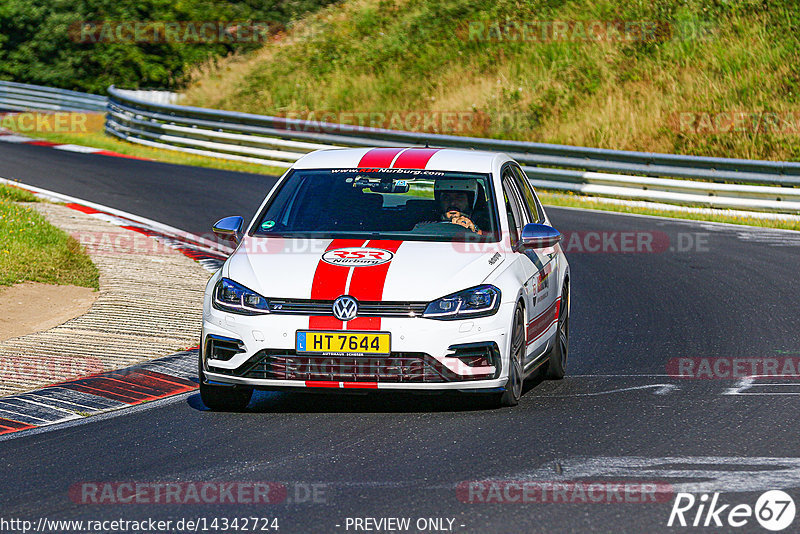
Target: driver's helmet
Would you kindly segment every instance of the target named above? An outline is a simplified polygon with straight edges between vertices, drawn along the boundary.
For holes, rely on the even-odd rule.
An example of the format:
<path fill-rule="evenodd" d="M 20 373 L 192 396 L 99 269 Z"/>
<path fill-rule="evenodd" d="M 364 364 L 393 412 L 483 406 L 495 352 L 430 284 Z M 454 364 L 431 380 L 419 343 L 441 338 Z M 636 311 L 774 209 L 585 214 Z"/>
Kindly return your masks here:
<path fill-rule="evenodd" d="M 474 210 L 478 197 L 478 184 L 476 179 L 470 178 L 471 179 L 449 180 L 436 180 L 434 187 L 434 197 L 438 202 L 441 198 L 441 194 L 446 191 L 453 191 L 466 192 L 468 195 L 470 205 L 472 210 Z"/>

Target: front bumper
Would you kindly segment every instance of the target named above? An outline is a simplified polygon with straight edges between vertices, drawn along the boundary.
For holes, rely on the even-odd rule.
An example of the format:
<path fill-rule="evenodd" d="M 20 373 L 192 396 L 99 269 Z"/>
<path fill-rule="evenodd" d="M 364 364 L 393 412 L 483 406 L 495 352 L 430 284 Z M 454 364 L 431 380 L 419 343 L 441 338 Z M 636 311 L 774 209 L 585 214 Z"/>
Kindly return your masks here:
<path fill-rule="evenodd" d="M 237 384 L 266 389 L 294 388 L 373 389 L 424 391 L 438 390 L 477 391 L 501 390 L 507 381 L 507 366 L 504 361 L 507 356 L 508 331 L 514 306 L 502 305 L 495 315 L 471 320 L 442 321 L 420 318 L 381 318 L 380 331 L 391 333 L 392 354 L 388 356 L 354 355 L 311 355 L 295 352 L 295 338 L 297 330 L 309 330 L 309 317 L 272 315 L 250 316 L 235 315 L 211 308 L 206 303 L 201 348 L 201 359 L 206 382 L 218 384 Z M 210 337 L 228 339 L 226 346 L 231 348 L 223 360 L 210 357 L 207 343 Z M 464 356 L 483 350 L 490 356 L 483 362 Z"/>

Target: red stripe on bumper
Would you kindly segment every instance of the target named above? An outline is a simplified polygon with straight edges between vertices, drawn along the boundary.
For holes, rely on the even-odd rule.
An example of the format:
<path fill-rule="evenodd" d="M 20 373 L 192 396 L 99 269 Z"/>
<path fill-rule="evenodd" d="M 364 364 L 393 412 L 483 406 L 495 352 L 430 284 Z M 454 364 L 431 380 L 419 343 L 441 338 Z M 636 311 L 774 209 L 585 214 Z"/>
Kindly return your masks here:
<path fill-rule="evenodd" d="M 311 316 L 309 319 L 309 328 L 313 330 L 343 330 L 343 322 L 331 316 Z"/>
<path fill-rule="evenodd" d="M 305 385 L 308 387 L 314 387 L 335 388 L 340 388 L 340 382 L 326 381 L 305 381 Z"/>

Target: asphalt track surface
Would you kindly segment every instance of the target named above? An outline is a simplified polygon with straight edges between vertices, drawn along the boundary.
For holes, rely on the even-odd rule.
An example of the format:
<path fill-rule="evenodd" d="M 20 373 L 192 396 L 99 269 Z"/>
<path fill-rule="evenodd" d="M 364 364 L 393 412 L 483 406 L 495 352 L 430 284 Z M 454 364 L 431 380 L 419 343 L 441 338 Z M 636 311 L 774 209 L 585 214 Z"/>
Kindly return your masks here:
<path fill-rule="evenodd" d="M 677 379 L 668 375 L 669 360 L 682 357 L 764 358 L 800 356 L 800 285 L 797 281 L 800 234 L 551 208 L 547 211 L 561 232 L 615 232 L 648 232 L 657 242 L 657 252 L 623 253 L 608 250 L 591 253 L 568 247 L 573 289 L 570 362 L 565 380 L 531 384 L 516 409 L 491 409 L 479 398 L 429 396 L 324 396 L 308 394 L 258 393 L 245 413 L 213 413 L 205 410 L 196 392 L 110 416 L 95 417 L 0 441 L 0 518 L 111 520 L 256 517 L 277 518 L 281 532 L 357 532 L 347 519 L 399 517 L 453 519 L 452 532 L 642 532 L 715 530 L 701 527 L 667 528 L 674 493 L 658 503 L 467 502 L 457 488 L 468 481 L 606 481 L 668 484 L 672 492 L 720 493 L 720 503 L 754 505 L 759 494 L 770 489 L 785 489 L 800 505 L 800 380 Z M 232 214 L 251 215 L 272 182 L 268 177 L 57 151 L 43 147 L 0 144 L 0 175 L 144 216 L 193 232 L 205 232 L 216 218 Z M 85 504 L 70 498 L 69 487 L 89 481 L 144 482 L 267 481 L 285 483 L 289 499 L 276 504 Z M 752 517 L 743 528 L 724 527 L 715 531 L 766 532 Z M 307 497 L 310 484 L 317 484 L 317 499 Z M 785 532 L 797 531 L 800 518 Z M 685 518 L 693 521 L 696 506 Z"/>

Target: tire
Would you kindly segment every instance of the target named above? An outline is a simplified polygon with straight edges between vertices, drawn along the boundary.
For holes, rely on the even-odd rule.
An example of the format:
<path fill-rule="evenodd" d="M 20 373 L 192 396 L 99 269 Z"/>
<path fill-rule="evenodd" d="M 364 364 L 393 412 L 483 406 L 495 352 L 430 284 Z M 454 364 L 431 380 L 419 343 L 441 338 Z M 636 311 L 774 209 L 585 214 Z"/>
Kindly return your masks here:
<path fill-rule="evenodd" d="M 253 388 L 238 385 L 230 386 L 222 386 L 206 384 L 202 366 L 202 361 L 200 361 L 198 372 L 200 396 L 203 403 L 212 411 L 241 411 L 245 409 L 250 402 L 253 392 Z"/>
<path fill-rule="evenodd" d="M 520 303 L 518 304 L 515 311 L 509 355 L 509 379 L 505 391 L 497 396 L 496 403 L 499 407 L 512 407 L 517 405 L 521 397 L 524 384 L 523 363 L 526 345 L 525 326 L 524 311 Z"/>
<path fill-rule="evenodd" d="M 545 376 L 551 380 L 559 380 L 564 379 L 569 349 L 569 325 L 570 301 L 569 282 L 565 281 L 562 288 L 561 299 L 561 306 L 558 320 L 554 346 L 551 350 Z"/>

